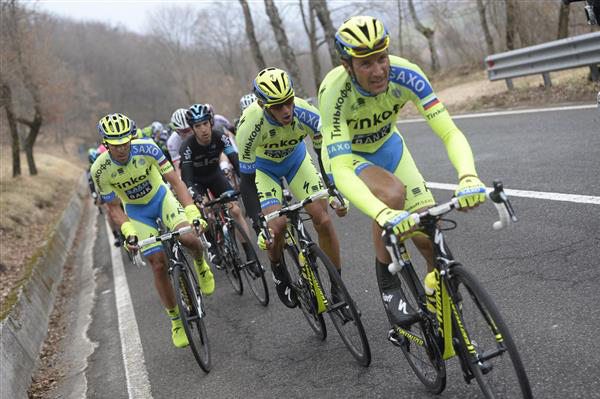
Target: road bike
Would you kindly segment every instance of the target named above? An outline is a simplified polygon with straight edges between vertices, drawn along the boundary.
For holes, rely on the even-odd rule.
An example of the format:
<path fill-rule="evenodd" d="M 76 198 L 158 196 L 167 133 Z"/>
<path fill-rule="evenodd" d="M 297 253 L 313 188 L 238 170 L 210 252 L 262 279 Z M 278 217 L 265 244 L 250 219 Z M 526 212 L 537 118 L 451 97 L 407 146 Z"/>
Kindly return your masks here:
<path fill-rule="evenodd" d="M 237 200 L 239 196 L 239 191 L 226 191 L 220 197 L 211 200 L 201 205 L 201 210 L 204 216 L 205 220 L 209 221 L 209 227 L 211 239 L 215 245 L 214 252 L 219 254 L 220 262 L 219 268 L 224 269 L 227 277 L 235 292 L 242 296 L 244 289 L 242 275 L 244 276 L 248 287 L 261 305 L 267 306 L 269 302 L 269 294 L 264 269 L 246 232 L 230 214 L 228 203 Z M 248 255 L 243 249 L 242 242 L 247 243 Z"/>
<path fill-rule="evenodd" d="M 199 222 L 195 221 L 194 226 L 186 226 L 175 231 L 169 232 L 162 223 L 158 223 L 160 236 L 150 237 L 136 244 L 141 247 L 162 241 L 168 263 L 168 272 L 173 286 L 180 315 L 189 344 L 195 358 L 202 369 L 208 373 L 211 369 L 211 356 L 208 337 L 204 319 L 206 315 L 202 293 L 199 287 L 195 271 L 185 255 L 183 247 L 177 239 L 180 235 L 192 232 L 192 228 L 199 232 Z M 134 264 L 144 265 L 139 252 L 134 258 Z M 210 245 L 201 233 L 200 238 L 204 247 L 208 249 Z"/>
<path fill-rule="evenodd" d="M 328 314 L 346 347 L 359 364 L 366 367 L 370 364 L 371 358 L 370 348 L 361 319 L 361 314 L 341 278 L 340 274 L 328 257 L 311 238 L 304 225 L 305 221 L 310 220 L 310 216 L 303 210 L 305 206 L 315 201 L 329 196 L 329 192 L 324 190 L 313 195 L 301 202 L 290 205 L 291 197 L 288 192 L 284 189 L 282 208 L 261 218 L 264 233 L 268 241 L 272 238 L 265 223 L 280 216 L 288 217 L 285 234 L 285 242 L 282 260 L 291 275 L 291 285 L 299 300 L 299 307 L 311 328 L 322 341 L 327 337 L 327 330 L 323 315 Z"/>
<path fill-rule="evenodd" d="M 464 379 L 469 385 L 475 378 L 486 398 L 532 398 L 532 392 L 523 363 L 508 327 L 492 299 L 470 270 L 454 259 L 442 233 L 456 228 L 456 222 L 441 217 L 460 207 L 458 199 L 454 198 L 450 201 L 433 207 L 423 212 L 411 214 L 416 223 L 433 243 L 436 284 L 434 295 L 428 297 L 414 268 L 405 246 L 389 228 L 384 231 L 382 236 L 392 260 L 388 270 L 399 277 L 407 302 L 418 313 L 417 321 L 408 328 L 393 326 L 388 333 L 388 340 L 400 347 L 413 371 L 430 392 L 438 394 L 446 387 L 446 374 L 445 361 L 453 357 L 458 357 Z M 499 180 L 495 181 L 493 191 L 487 193 L 498 212 L 501 219 L 493 224 L 494 229 L 500 229 L 518 220 Z M 439 227 L 445 223 L 450 223 L 448 228 Z"/>

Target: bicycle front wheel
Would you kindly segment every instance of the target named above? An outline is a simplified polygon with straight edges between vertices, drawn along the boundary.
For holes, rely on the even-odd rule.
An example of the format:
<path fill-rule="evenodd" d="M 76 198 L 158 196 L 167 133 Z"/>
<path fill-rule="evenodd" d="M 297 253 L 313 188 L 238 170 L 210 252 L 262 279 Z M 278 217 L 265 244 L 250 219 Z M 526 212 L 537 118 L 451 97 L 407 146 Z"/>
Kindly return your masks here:
<path fill-rule="evenodd" d="M 292 286 L 297 295 L 300 308 L 309 325 L 316 335 L 321 340 L 325 340 L 327 336 L 327 332 L 323 314 L 319 313 L 317 300 L 309 285 L 309 281 L 302 276 L 301 267 L 298 260 L 298 249 L 294 246 L 286 245 L 282 258 L 290 275 Z"/>
<path fill-rule="evenodd" d="M 235 220 L 231 220 L 229 235 L 237 268 L 239 274 L 243 274 L 250 289 L 260 304 L 267 306 L 269 302 L 269 294 L 264 269 L 260 262 L 259 258 L 248 236 L 243 228 Z M 242 243 L 247 242 L 248 253 L 246 254 Z"/>
<path fill-rule="evenodd" d="M 371 353 L 370 348 L 361 319 L 361 315 L 357 308 L 356 304 L 348 292 L 346 287 L 340 275 L 331 261 L 323 251 L 315 244 L 310 246 L 310 252 L 308 259 L 316 273 L 315 273 L 318 283 L 317 291 L 322 292 L 326 303 L 326 311 L 329 315 L 342 340 L 347 348 L 360 365 L 368 367 L 371 361 Z"/>
<path fill-rule="evenodd" d="M 191 349 L 197 362 L 204 371 L 208 373 L 211 369 L 211 357 L 207 332 L 204 321 L 204 314 L 201 295 L 195 279 L 190 273 L 194 273 L 187 262 L 184 258 L 181 263 L 176 264 L 173 269 L 172 278 L 175 294 L 180 313 L 180 315 L 189 343 Z"/>
<path fill-rule="evenodd" d="M 451 283 L 457 295 L 457 308 L 464 331 L 455 332 L 461 342 L 465 356 L 468 360 L 470 369 L 482 390 L 486 398 L 492 399 L 505 398 L 532 398 L 532 392 L 525 369 L 509 330 L 493 301 L 473 275 L 467 269 L 457 264 L 452 270 Z"/>
<path fill-rule="evenodd" d="M 243 281 L 241 276 L 241 272 L 238 266 L 238 259 L 239 257 L 238 250 L 235 243 L 235 231 L 230 231 L 226 224 L 223 224 L 221 232 L 218 233 L 222 239 L 221 257 L 222 257 L 221 264 L 225 270 L 227 278 L 235 292 L 241 296 L 243 293 Z"/>
<path fill-rule="evenodd" d="M 424 315 L 422 319 L 412 325 L 402 333 L 398 332 L 399 337 L 403 335 L 403 343 L 399 346 L 413 371 L 430 393 L 439 394 L 446 388 L 446 370 L 445 365 L 438 342 L 439 337 L 435 331 L 434 317 L 426 309 L 425 298 L 422 286 L 415 285 L 421 283 L 411 264 L 407 265 L 397 274 L 404 294 L 408 303 L 412 309 L 422 309 Z"/>

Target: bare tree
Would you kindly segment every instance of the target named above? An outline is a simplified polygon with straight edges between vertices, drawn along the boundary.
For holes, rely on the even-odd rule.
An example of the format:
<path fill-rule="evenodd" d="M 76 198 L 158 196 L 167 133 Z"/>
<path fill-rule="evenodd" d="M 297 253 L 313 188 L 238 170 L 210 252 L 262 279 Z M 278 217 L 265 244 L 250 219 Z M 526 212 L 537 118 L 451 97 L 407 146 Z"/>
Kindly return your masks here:
<path fill-rule="evenodd" d="M 570 9 L 569 4 L 565 4 L 562 0 L 560 5 L 558 25 L 557 39 L 560 39 L 568 37 L 568 31 L 569 19 Z"/>
<path fill-rule="evenodd" d="M 492 36 L 491 36 L 486 17 L 486 7 L 483 2 L 483 0 L 477 0 L 477 7 L 479 15 L 481 26 L 484 34 L 487 52 L 487 54 L 494 54 L 494 45 Z"/>
<path fill-rule="evenodd" d="M 517 20 L 515 4 L 514 0 L 505 0 L 506 16 L 505 28 L 506 32 L 506 48 L 509 50 L 513 50 L 515 47 L 515 38 L 516 34 L 515 32 L 516 18 Z"/>
<path fill-rule="evenodd" d="M 248 4 L 246 0 L 239 0 L 243 10 L 245 21 L 245 25 L 247 37 L 249 41 L 252 52 L 257 68 L 260 70 L 264 69 L 266 65 L 257 40 L 255 35 L 254 26 L 252 18 Z"/>
<path fill-rule="evenodd" d="M 296 83 L 295 90 L 300 97 L 304 96 L 300 79 L 300 73 L 294 51 L 290 46 L 277 9 L 273 0 L 264 0 L 267 14 L 271 23 L 284 63 L 288 71 Z"/>
<path fill-rule="evenodd" d="M 434 30 L 425 26 L 418 20 L 414 6 L 413 0 L 409 0 L 408 4 L 410 13 L 415 24 L 416 29 L 427 39 L 429 47 L 431 58 L 431 67 L 433 72 L 437 72 L 440 66 L 435 44 L 434 36 L 435 32 Z"/>
<path fill-rule="evenodd" d="M 303 25 L 309 39 L 310 47 L 310 52 L 312 63 L 313 72 L 315 83 L 315 92 L 318 91 L 320 83 L 321 69 L 318 54 L 318 47 L 316 35 L 315 16 L 315 11 L 313 6 L 309 3 L 308 12 L 308 17 L 309 21 L 307 25 L 307 23 L 302 0 L 299 0 L 299 5 L 302 18 Z"/>
<path fill-rule="evenodd" d="M 12 99 L 12 92 L 10 86 L 2 80 L 2 76 L 0 74 L 0 106 L 5 108 L 11 138 L 12 156 L 12 177 L 21 176 L 20 155 L 20 143 L 16 119 L 13 108 Z"/>
<path fill-rule="evenodd" d="M 339 58 L 336 51 L 335 46 L 335 34 L 336 30 L 333 25 L 330 17 L 330 13 L 328 9 L 326 0 L 309 0 L 309 5 L 314 8 L 317 16 L 324 31 L 325 40 L 327 43 L 331 61 L 333 67 L 334 67 L 340 64 Z"/>
<path fill-rule="evenodd" d="M 402 31 L 403 23 L 402 4 L 402 0 L 397 0 L 398 20 L 398 45 L 399 53 L 402 57 L 403 53 L 403 36 Z"/>

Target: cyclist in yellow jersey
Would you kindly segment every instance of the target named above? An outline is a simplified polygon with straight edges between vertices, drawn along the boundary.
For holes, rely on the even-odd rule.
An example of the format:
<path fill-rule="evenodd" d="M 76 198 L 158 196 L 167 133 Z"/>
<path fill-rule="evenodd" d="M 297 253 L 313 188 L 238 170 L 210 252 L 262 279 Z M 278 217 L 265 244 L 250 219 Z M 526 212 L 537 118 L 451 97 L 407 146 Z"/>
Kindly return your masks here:
<path fill-rule="evenodd" d="M 206 225 L 185 186 L 160 149 L 153 141 L 144 139 L 131 139 L 136 130 L 135 123 L 125 115 L 115 113 L 106 116 L 99 121 L 98 129 L 108 150 L 100 155 L 92 165 L 91 173 L 100 196 L 107 203 L 109 215 L 121 229 L 130 250 L 138 251 L 137 242 L 158 234 L 156 218 L 161 218 L 163 223 L 171 230 L 180 229 L 195 220 L 200 220 L 203 229 Z M 172 321 L 172 338 L 175 347 L 184 347 L 188 345 L 188 340 L 180 320 L 173 289 L 169 280 L 165 256 L 161 243 L 154 243 L 140 249 L 151 265 L 154 275 L 155 286 L 162 302 Z M 207 296 L 214 292 L 214 279 L 209 267 L 203 257 L 203 248 L 199 239 L 193 234 L 184 234 L 177 239 L 189 250 L 194 259 L 194 264 L 202 292 Z M 170 184 L 181 202 L 181 205 L 163 181 L 163 178 Z M 124 211 L 120 206 L 119 198 L 124 206 Z"/>
<path fill-rule="evenodd" d="M 245 109 L 238 124 L 237 134 L 242 194 L 248 215 L 253 219 L 255 230 L 258 223 L 257 219 L 260 206 L 265 214 L 281 209 L 282 193 L 280 178 L 285 177 L 290 190 L 298 200 L 303 200 L 323 189 L 323 185 L 308 153 L 303 139 L 307 136 L 311 137 L 315 151 L 320 154 L 321 137 L 318 129 L 319 121 L 318 110 L 302 99 L 296 97 L 291 80 L 285 71 L 275 68 L 267 68 L 259 72 L 254 81 L 254 93 L 258 99 Z M 273 242 L 265 242 L 263 234 L 259 234 L 259 246 L 264 249 L 268 247 L 271 266 L 278 296 L 285 305 L 292 308 L 297 305 L 297 299 L 290 287 L 290 276 L 281 261 L 283 243 L 283 234 L 286 222 L 284 216 L 270 221 L 268 226 L 273 232 Z M 332 222 L 327 213 L 327 205 L 324 199 L 305 206 L 312 218 L 313 224 L 319 236 L 319 244 L 338 270 L 341 271 L 339 248 L 339 243 Z M 345 215 L 346 209 L 341 207 L 335 210 L 341 216 Z"/>
<path fill-rule="evenodd" d="M 399 112 L 408 101 L 412 102 L 443 142 L 457 174 L 459 185 L 455 193 L 464 209 L 474 207 L 485 200 L 485 188 L 477 175 L 470 146 L 462 133 L 453 122 L 442 102 L 438 99 L 425 75 L 418 66 L 405 59 L 388 55 L 389 35 L 380 20 L 367 16 L 357 16 L 346 20 L 338 29 L 336 35 L 336 47 L 343 63 L 328 73 L 321 84 L 318 95 L 323 137 L 323 161 L 335 184 L 346 197 L 362 211 L 374 219 L 373 234 L 376 256 L 376 275 L 386 311 L 392 325 L 409 326 L 415 319 L 415 311 L 406 306 L 399 280 L 386 269 L 391 260 L 380 237 L 383 226 L 389 226 L 404 239 L 410 236 L 427 262 L 429 272 L 433 271 L 433 249 L 426 237 L 413 231 L 414 221 L 408 217 L 409 213 L 426 209 L 434 204 L 434 200 L 414 162 L 396 125 Z M 430 295 L 434 277 L 432 273 L 426 276 L 426 289 Z"/>

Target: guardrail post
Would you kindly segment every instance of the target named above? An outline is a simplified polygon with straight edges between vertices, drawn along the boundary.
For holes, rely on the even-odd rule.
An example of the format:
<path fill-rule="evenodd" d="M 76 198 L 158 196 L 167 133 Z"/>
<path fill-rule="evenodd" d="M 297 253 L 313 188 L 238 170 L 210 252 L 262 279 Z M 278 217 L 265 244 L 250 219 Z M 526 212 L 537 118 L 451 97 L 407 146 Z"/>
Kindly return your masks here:
<path fill-rule="evenodd" d="M 598 65 L 594 64 L 590 65 L 591 80 L 594 81 L 598 81 L 600 77 Z"/>
<path fill-rule="evenodd" d="M 545 73 L 542 73 L 543 78 L 545 87 L 551 87 L 552 85 L 551 79 L 549 73 L 547 72 L 543 72 Z"/>
<path fill-rule="evenodd" d="M 506 83 L 508 90 L 513 90 L 514 86 L 513 85 L 512 79 L 508 78 L 510 79 L 506 79 Z"/>

